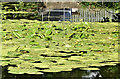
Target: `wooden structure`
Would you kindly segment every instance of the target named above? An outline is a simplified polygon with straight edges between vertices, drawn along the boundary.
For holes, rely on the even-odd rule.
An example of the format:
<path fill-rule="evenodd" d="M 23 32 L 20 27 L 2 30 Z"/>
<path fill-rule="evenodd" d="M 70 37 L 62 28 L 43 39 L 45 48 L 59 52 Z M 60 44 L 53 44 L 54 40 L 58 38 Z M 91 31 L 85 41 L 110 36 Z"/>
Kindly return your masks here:
<path fill-rule="evenodd" d="M 54 9 L 67 8 L 80 8 L 80 7 L 79 3 L 75 2 L 45 2 L 44 5 L 45 5 L 47 9 Z"/>
<path fill-rule="evenodd" d="M 82 9 L 80 5 L 78 4 L 80 3 L 74 2 L 45 2 L 44 4 L 46 7 L 46 11 L 47 9 L 50 10 L 59 9 L 63 8 L 61 9 L 69 8 L 67 9 L 72 9 L 72 11 L 71 15 L 72 15 L 70 19 L 73 21 L 71 22 L 80 22 L 81 20 L 85 22 L 93 22 L 104 21 L 105 19 L 103 18 L 107 18 L 112 19 L 113 18 L 113 14 L 109 13 L 109 12 L 113 12 L 114 14 L 115 10 L 107 10 L 109 11 L 108 13 L 105 9 L 91 9 L 90 7 L 86 9 Z M 62 17 L 65 16 L 64 14 Z"/>
<path fill-rule="evenodd" d="M 46 8 L 45 7 L 44 11 L 47 9 L 63 9 L 61 8 L 65 9 L 63 8 L 68 8 L 72 9 L 72 15 L 78 15 L 79 13 L 78 14 L 78 9 L 81 7 L 78 2 L 44 2 L 44 4 Z"/>

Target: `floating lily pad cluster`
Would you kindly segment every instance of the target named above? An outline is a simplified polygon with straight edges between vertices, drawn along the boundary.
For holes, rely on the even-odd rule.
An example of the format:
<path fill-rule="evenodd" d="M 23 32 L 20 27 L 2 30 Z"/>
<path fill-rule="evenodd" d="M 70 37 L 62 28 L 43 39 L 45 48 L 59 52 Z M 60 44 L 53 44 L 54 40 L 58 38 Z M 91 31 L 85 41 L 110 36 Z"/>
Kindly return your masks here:
<path fill-rule="evenodd" d="M 118 56 L 118 37 L 118 33 L 119 33 L 116 26 L 118 26 L 117 23 L 91 23 L 83 22 L 79 23 L 61 22 L 51 22 L 47 21 L 43 22 L 28 20 L 20 19 L 22 20 L 7 20 L 3 21 L 2 30 L 3 30 L 1 33 L 3 37 L 2 38 L 2 58 L 0 58 L 0 62 L 1 61 L 0 65 L 4 66 L 8 66 L 9 73 L 16 74 L 25 74 L 23 73 L 30 74 L 44 74 L 44 72 L 57 72 L 68 71 L 72 71 L 72 69 L 78 68 L 82 70 L 99 70 L 98 66 L 99 67 L 109 65 L 115 65 L 119 63 Z"/>

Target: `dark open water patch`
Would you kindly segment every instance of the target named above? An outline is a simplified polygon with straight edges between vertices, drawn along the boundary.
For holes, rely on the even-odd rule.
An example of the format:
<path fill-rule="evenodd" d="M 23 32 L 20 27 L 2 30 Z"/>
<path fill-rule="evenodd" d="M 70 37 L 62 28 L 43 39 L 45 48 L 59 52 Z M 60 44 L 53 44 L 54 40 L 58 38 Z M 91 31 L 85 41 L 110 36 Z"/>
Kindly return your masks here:
<path fill-rule="evenodd" d="M 78 78 L 76 79 L 105 79 L 103 78 L 107 79 L 105 78 L 109 79 L 107 78 L 112 79 L 120 79 L 120 74 L 119 76 L 120 72 L 120 64 L 119 64 L 115 66 L 106 66 L 100 67 L 100 68 L 99 72 L 97 69 L 97 71 L 89 70 L 80 70 L 79 68 L 75 69 L 72 70 L 74 71 L 65 72 L 51 73 L 45 73 L 41 75 L 32 74 L 34 75 L 28 74 L 23 74 L 19 75 L 13 74 L 8 73 L 7 66 L 3 67 L 2 68 L 2 78 L 0 79 L 44 79 L 48 78 L 53 79 L 72 79 L 70 78 L 74 79 Z"/>

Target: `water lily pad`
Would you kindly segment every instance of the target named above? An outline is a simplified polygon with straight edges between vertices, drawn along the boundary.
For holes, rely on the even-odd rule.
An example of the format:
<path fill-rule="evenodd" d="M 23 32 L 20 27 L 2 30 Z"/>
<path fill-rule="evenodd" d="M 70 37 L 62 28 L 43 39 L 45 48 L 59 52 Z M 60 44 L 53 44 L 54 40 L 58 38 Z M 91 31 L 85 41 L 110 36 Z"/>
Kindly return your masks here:
<path fill-rule="evenodd" d="M 0 61 L 6 61 L 9 60 L 7 61 L 12 60 L 15 58 L 6 58 L 2 57 L 1 56 Z"/>
<path fill-rule="evenodd" d="M 9 70 L 8 73 L 17 74 L 25 74 L 23 73 L 31 74 L 35 73 L 38 74 L 36 73 L 42 74 L 44 73 L 37 72 L 40 70 L 34 69 L 24 69 L 26 68 L 22 69 L 18 67 L 9 67 L 8 70 Z"/>
<path fill-rule="evenodd" d="M 41 72 L 36 72 L 32 71 L 31 72 L 27 72 L 27 74 L 45 74 Z"/>
<path fill-rule="evenodd" d="M 9 64 L 14 65 L 22 63 L 24 60 L 20 60 L 16 58 L 17 59 L 11 60 L 10 60 Z"/>
<path fill-rule="evenodd" d="M 79 68 L 82 70 L 101 70 L 98 68 Z"/>
<path fill-rule="evenodd" d="M 9 64 L 9 62 L 0 62 L 1 67 L 2 66 L 5 66 Z"/>
<path fill-rule="evenodd" d="M 19 52 L 11 51 L 8 51 L 8 57 L 17 57 L 21 55 L 23 55 Z"/>
<path fill-rule="evenodd" d="M 61 57 L 45 57 L 45 60 L 56 61 L 62 59 Z"/>
<path fill-rule="evenodd" d="M 118 62 L 109 62 L 115 64 L 119 64 L 120 62 L 120 61 Z"/>
<path fill-rule="evenodd" d="M 49 69 L 42 70 L 40 71 L 47 72 L 55 72 L 68 71 L 72 71 L 72 69 L 65 66 L 53 66 Z"/>
<path fill-rule="evenodd" d="M 49 68 L 49 65 L 46 63 L 33 63 L 34 66 L 40 68 Z"/>
<path fill-rule="evenodd" d="M 44 52 L 46 53 L 42 53 L 42 55 L 53 56 L 68 56 L 72 54 L 62 53 L 50 52 Z"/>
<path fill-rule="evenodd" d="M 42 70 L 40 71 L 47 72 L 61 72 L 63 70 L 57 69 L 45 69 L 47 70 Z"/>
<path fill-rule="evenodd" d="M 117 64 L 111 63 L 100 63 L 101 66 L 113 66 Z"/>
<path fill-rule="evenodd" d="M 70 56 L 72 57 L 68 58 L 68 60 L 72 60 L 79 61 L 83 61 L 89 59 L 87 60 L 91 59 L 85 56 L 84 57 L 82 56 Z"/>

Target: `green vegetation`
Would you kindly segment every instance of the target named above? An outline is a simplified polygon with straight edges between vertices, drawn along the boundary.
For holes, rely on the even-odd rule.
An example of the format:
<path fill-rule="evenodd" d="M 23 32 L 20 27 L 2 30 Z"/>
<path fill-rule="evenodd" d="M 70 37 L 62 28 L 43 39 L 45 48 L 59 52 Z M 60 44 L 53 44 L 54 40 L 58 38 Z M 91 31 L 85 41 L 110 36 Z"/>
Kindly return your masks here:
<path fill-rule="evenodd" d="M 9 20 L 3 20 L 2 23 L 2 30 L 0 33 L 2 36 L 2 57 L 0 60 L 1 61 L 0 65 L 4 66 L 9 65 L 9 73 L 16 74 L 25 74 L 23 73 L 32 74 L 42 74 L 45 72 L 52 72 L 71 71 L 75 68 L 79 68 L 83 70 L 99 70 L 98 66 L 99 67 L 109 65 L 115 65 L 119 63 L 118 58 L 118 29 L 118 23 L 103 23 L 93 22 L 95 23 L 81 22 L 77 23 L 77 22 L 73 23 L 69 22 L 56 22 L 52 22 L 46 21 L 42 22 L 35 20 L 28 20 L 24 19 L 18 20 L 11 20 L 7 19 Z M 16 67 L 13 66 L 15 65 Z"/>
<path fill-rule="evenodd" d="M 92 8 L 102 8 L 100 7 L 104 8 L 102 7 L 108 8 L 117 9 L 115 10 L 120 9 L 120 5 L 119 7 L 120 3 L 118 2 L 106 2 L 102 1 L 104 2 L 81 2 L 80 5 L 84 6 L 82 7 L 90 6 Z"/>
<path fill-rule="evenodd" d="M 37 19 L 37 20 L 42 18 L 40 17 L 39 14 L 42 10 L 44 6 L 45 7 L 43 2 L 2 2 L 2 19 L 24 19 L 22 18 L 27 19 Z"/>
<path fill-rule="evenodd" d="M 114 9 L 115 11 L 115 13 L 111 12 L 108 11 L 108 12 L 112 14 L 119 13 L 120 13 L 120 5 L 119 7 L 120 3 L 120 2 L 103 2 L 105 1 L 101 2 L 96 2 L 98 1 L 94 2 L 82 2 L 78 5 L 81 5 L 82 8 L 87 8 L 95 10 L 96 9 L 105 9 L 106 11 L 109 9 Z"/>

